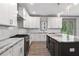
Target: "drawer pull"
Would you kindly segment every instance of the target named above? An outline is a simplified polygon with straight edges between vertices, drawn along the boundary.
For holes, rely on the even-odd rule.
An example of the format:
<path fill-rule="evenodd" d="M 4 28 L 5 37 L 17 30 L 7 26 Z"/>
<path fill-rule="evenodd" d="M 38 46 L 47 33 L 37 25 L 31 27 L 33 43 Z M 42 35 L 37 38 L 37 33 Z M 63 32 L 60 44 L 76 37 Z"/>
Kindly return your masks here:
<path fill-rule="evenodd" d="M 69 48 L 70 53 L 71 52 L 75 52 L 75 48 Z"/>

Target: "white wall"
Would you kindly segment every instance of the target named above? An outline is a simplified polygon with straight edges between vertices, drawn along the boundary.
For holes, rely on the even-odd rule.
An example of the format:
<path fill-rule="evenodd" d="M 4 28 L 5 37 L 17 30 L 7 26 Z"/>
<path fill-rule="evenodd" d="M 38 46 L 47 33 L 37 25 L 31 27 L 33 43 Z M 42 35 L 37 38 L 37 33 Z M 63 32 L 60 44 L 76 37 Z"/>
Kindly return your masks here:
<path fill-rule="evenodd" d="M 28 34 L 28 31 L 25 29 L 20 28 L 19 30 L 18 28 L 18 34 Z"/>
<path fill-rule="evenodd" d="M 76 21 L 76 35 L 79 36 L 79 18 L 77 18 Z"/>
<path fill-rule="evenodd" d="M 0 25 L 0 40 L 7 38 L 9 38 L 11 36 L 16 34 L 17 32 L 16 28 L 14 28 L 2 27 Z"/>

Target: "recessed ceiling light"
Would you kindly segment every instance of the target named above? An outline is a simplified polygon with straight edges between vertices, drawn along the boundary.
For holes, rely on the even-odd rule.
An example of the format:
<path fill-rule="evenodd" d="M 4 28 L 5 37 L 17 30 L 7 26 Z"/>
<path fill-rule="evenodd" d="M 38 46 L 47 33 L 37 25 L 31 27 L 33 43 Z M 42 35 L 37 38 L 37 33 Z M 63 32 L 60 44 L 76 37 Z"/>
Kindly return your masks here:
<path fill-rule="evenodd" d="M 57 3 L 57 5 L 60 5 L 60 3 Z"/>
<path fill-rule="evenodd" d="M 30 5 L 34 5 L 34 3 L 30 3 Z"/>
<path fill-rule="evenodd" d="M 76 5 L 79 3 L 76 2 L 72 4 Z"/>
<path fill-rule="evenodd" d="M 34 12 L 33 10 L 32 14 L 36 14 L 35 10 Z"/>

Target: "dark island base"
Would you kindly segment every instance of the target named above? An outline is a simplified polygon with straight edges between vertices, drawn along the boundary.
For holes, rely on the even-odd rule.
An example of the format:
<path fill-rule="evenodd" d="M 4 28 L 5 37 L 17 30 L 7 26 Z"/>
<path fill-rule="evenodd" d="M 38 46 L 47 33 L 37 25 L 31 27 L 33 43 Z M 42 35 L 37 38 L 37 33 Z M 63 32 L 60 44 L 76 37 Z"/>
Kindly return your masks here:
<path fill-rule="evenodd" d="M 47 37 L 46 46 L 52 57 L 53 56 L 79 56 L 79 42 L 59 42 L 55 39 L 50 37 L 50 36 L 47 35 Z"/>

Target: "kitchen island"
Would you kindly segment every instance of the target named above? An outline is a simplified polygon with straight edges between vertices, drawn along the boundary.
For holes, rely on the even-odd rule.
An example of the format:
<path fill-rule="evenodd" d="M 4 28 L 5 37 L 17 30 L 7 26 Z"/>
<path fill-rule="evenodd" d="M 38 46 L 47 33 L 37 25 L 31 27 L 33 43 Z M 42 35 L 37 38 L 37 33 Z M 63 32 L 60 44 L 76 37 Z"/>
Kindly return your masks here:
<path fill-rule="evenodd" d="M 62 40 L 62 38 L 63 40 L 62 35 L 59 35 L 47 34 L 46 38 L 47 36 L 46 44 L 46 48 L 47 46 L 48 50 L 52 56 L 79 56 L 79 40 L 76 38 L 75 37 L 73 41 L 70 41 L 70 39 L 66 41 Z"/>

